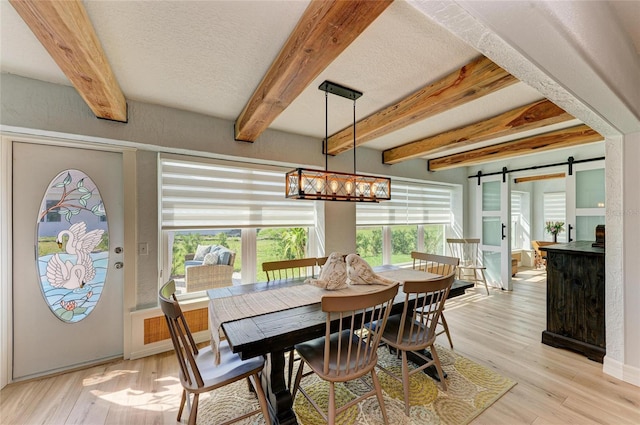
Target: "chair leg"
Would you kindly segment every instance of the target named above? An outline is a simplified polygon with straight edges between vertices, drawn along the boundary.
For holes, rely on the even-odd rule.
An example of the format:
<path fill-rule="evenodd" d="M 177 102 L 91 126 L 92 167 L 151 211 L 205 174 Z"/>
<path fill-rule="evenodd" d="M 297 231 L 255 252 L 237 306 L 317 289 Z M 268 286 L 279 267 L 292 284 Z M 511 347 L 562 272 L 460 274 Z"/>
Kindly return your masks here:
<path fill-rule="evenodd" d="M 336 410 L 335 401 L 335 383 L 330 381 L 329 384 L 329 389 L 328 412 L 328 425 L 335 425 Z"/>
<path fill-rule="evenodd" d="M 256 393 L 266 424 L 271 423 L 270 416 L 265 394 L 262 386 L 260 377 L 258 373 L 252 375 L 251 379 L 253 386 L 255 389 Z"/>
<path fill-rule="evenodd" d="M 384 402 L 381 386 L 374 368 L 371 371 L 372 376 L 372 380 L 376 391 L 376 395 L 380 406 L 384 424 L 387 425 L 388 423 L 388 419 Z"/>
<path fill-rule="evenodd" d="M 449 330 L 448 325 L 445 318 L 444 313 L 441 313 L 441 316 L 440 316 L 443 328 L 444 328 L 446 335 L 450 344 L 450 346 L 453 350 L 453 345 L 451 336 Z"/>
<path fill-rule="evenodd" d="M 196 425 L 197 410 L 198 408 L 199 394 L 195 392 L 192 404 L 189 418 L 188 423 L 190 425 Z"/>
<path fill-rule="evenodd" d="M 430 351 L 435 365 L 444 391 L 447 391 L 447 386 L 444 375 L 443 371 L 436 348 L 432 345 L 430 348 Z"/>
<path fill-rule="evenodd" d="M 491 295 L 490 294 L 488 286 L 484 272 L 484 270 L 483 269 L 479 269 L 482 278 L 482 282 L 484 283 L 487 294 L 487 295 Z M 475 271 L 474 274 L 475 276 Z"/>
<path fill-rule="evenodd" d="M 404 397 L 405 407 L 405 414 L 410 417 L 410 410 L 409 395 L 410 389 L 409 372 L 407 355 L 406 351 L 402 350 L 402 380 Z"/>
<path fill-rule="evenodd" d="M 295 400 L 295 397 L 300 384 L 304 367 L 304 362 L 301 358 L 301 361 L 298 369 L 293 387 L 291 391 L 292 396 L 292 400 Z"/>
<path fill-rule="evenodd" d="M 293 365 L 295 360 L 294 355 L 295 351 L 296 350 L 292 349 L 289 353 L 288 374 L 288 378 L 287 385 L 290 390 L 291 386 L 293 374 Z"/>
<path fill-rule="evenodd" d="M 182 414 L 184 409 L 184 406 L 186 402 L 186 396 L 187 398 L 186 392 L 187 391 L 183 389 L 180 406 L 178 411 L 177 418 L 178 423 L 181 419 Z"/>

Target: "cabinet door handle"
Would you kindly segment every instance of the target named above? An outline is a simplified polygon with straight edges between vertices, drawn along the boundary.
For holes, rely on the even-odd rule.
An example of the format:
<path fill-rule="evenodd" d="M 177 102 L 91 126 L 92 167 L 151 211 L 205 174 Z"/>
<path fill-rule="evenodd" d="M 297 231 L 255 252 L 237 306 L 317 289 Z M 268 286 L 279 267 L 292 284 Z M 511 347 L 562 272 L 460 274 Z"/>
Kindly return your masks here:
<path fill-rule="evenodd" d="M 568 226 L 568 242 L 572 242 L 573 240 L 571 236 L 571 232 L 573 228 L 573 227 L 570 223 Z"/>
<path fill-rule="evenodd" d="M 504 224 L 502 224 L 502 239 L 503 241 L 506 237 L 505 231 L 506 229 L 506 225 Z"/>

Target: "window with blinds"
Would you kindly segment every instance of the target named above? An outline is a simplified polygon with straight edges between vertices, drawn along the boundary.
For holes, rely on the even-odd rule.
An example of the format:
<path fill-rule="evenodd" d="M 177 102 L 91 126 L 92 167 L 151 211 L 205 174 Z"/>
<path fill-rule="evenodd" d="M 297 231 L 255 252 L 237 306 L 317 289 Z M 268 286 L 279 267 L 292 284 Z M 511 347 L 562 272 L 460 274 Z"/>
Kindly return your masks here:
<path fill-rule="evenodd" d="M 161 220 L 163 229 L 201 229 L 259 227 L 309 227 L 315 225 L 315 210 L 313 201 L 287 200 L 284 196 L 284 168 L 263 166 L 249 164 L 235 165 L 216 162 L 188 160 L 165 157 L 160 159 L 161 193 Z"/>
<path fill-rule="evenodd" d="M 530 246 L 529 223 L 529 194 L 525 192 L 513 191 L 511 193 L 511 245 L 512 249 L 525 249 Z"/>
<path fill-rule="evenodd" d="M 566 192 L 548 192 L 543 194 L 544 217 L 543 228 L 544 230 L 545 223 L 549 221 L 566 223 Z M 566 242 L 566 231 L 558 234 L 558 242 Z M 545 239 L 546 240 L 552 240 L 552 236 L 550 234 L 543 230 Z"/>
<path fill-rule="evenodd" d="M 356 220 L 357 226 L 367 226 L 421 224 L 450 224 L 452 219 L 452 194 L 453 190 L 450 186 L 428 185 L 392 180 L 391 189 L 391 200 L 376 204 L 358 203 L 356 207 Z"/>

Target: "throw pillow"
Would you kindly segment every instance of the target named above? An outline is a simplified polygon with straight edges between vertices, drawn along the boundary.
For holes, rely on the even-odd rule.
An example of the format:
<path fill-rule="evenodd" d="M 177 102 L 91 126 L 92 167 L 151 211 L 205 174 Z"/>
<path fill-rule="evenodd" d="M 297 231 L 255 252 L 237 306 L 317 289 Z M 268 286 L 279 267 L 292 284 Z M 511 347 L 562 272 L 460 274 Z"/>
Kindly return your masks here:
<path fill-rule="evenodd" d="M 204 256 L 210 251 L 211 247 L 211 245 L 198 245 L 195 252 L 193 260 L 196 261 L 202 261 L 204 260 Z"/>
<path fill-rule="evenodd" d="M 218 264 L 219 256 L 215 253 L 208 252 L 204 257 L 202 264 L 205 265 L 213 265 Z"/>
<path fill-rule="evenodd" d="M 232 251 L 224 247 L 222 247 L 217 251 L 218 257 L 218 264 L 225 265 L 229 265 L 231 259 Z"/>

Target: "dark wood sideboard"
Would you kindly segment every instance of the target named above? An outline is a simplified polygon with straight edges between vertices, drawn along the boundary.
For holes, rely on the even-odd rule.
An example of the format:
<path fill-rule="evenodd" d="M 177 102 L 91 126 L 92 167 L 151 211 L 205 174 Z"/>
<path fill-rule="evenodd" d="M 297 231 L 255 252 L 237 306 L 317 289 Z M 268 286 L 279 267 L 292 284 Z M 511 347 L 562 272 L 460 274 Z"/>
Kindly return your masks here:
<path fill-rule="evenodd" d="M 605 249 L 593 246 L 591 241 L 576 241 L 566 244 L 557 244 L 544 247 L 547 252 L 547 329 L 542 332 L 542 342 L 550 346 L 569 349 L 583 354 L 592 360 L 602 363 L 606 352 L 605 337 Z"/>

